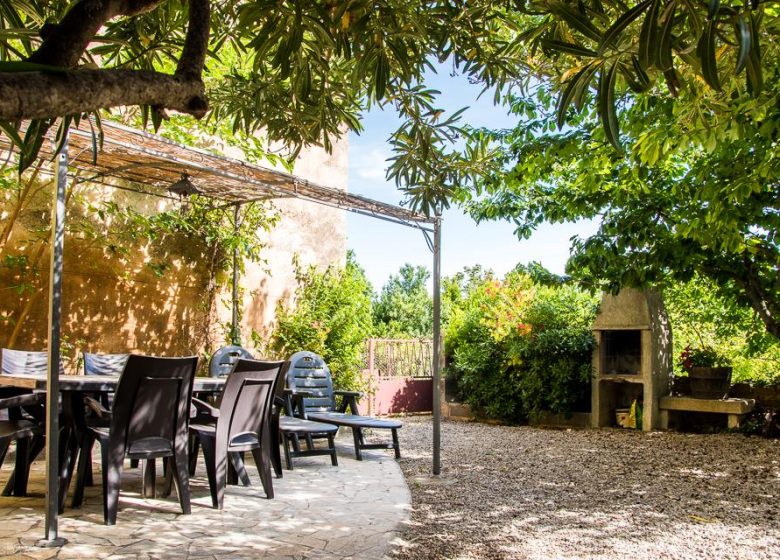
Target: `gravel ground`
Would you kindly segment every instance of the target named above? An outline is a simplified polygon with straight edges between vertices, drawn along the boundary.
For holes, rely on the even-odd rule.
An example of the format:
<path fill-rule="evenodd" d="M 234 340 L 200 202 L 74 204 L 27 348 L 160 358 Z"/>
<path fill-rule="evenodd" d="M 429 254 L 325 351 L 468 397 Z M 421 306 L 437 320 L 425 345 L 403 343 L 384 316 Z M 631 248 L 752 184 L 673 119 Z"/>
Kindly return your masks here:
<path fill-rule="evenodd" d="M 390 555 L 395 559 L 618 559 L 780 559 L 780 441 L 730 434 L 700 435 L 663 432 L 644 433 L 617 429 L 591 430 L 546 429 L 445 421 L 442 426 L 442 475 L 437 482 L 428 477 L 431 469 L 432 424 L 430 417 L 410 417 L 401 432 L 402 467 L 412 494 L 412 520 L 402 533 L 402 541 Z"/>

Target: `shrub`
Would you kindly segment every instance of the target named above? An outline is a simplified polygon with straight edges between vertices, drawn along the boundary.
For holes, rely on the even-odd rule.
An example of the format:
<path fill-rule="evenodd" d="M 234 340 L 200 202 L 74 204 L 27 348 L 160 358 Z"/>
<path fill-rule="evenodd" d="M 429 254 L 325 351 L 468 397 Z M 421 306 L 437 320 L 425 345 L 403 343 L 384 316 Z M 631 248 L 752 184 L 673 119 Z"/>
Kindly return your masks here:
<path fill-rule="evenodd" d="M 355 261 L 353 255 L 349 252 L 345 268 L 329 267 L 323 272 L 312 266 L 302 270 L 296 262 L 296 277 L 298 282 L 293 305 L 280 302 L 276 311 L 276 324 L 269 342 L 270 349 L 282 359 L 300 350 L 308 350 L 322 355 L 332 372 L 335 386 L 344 389 L 359 389 L 363 343 L 372 330 L 371 289 L 363 271 Z"/>
<path fill-rule="evenodd" d="M 565 413 L 586 407 L 589 400 L 591 357 L 594 341 L 590 330 L 597 304 L 596 298 L 568 284 L 539 285 L 521 269 L 507 275 L 502 282 L 489 275 L 470 284 L 467 294 L 451 312 L 445 338 L 448 360 L 448 375 L 456 378 L 463 398 L 479 412 L 493 418 L 517 422 L 536 415 L 543 410 Z"/>

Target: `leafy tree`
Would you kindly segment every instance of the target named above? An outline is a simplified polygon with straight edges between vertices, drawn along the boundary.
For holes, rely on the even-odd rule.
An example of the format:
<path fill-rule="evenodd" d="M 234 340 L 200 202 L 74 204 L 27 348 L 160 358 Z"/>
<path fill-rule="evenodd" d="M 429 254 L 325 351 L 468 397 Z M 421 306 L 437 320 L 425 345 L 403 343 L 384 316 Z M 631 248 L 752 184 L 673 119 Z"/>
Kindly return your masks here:
<path fill-rule="evenodd" d="M 276 310 L 276 324 L 268 344 L 270 350 L 279 357 L 285 359 L 295 352 L 302 350 L 308 350 L 322 355 L 332 371 L 335 383 L 341 388 L 359 388 L 364 340 L 372 330 L 371 297 L 372 290 L 363 270 L 355 261 L 354 256 L 350 251 L 344 269 L 332 266 L 322 271 L 313 266 L 303 268 L 296 262 L 296 274 L 298 285 L 292 305 L 281 301 Z"/>
<path fill-rule="evenodd" d="M 589 91 L 593 87 L 596 91 L 596 105 L 607 139 L 616 147 L 620 147 L 618 106 L 624 93 L 682 96 L 684 100 L 691 94 L 698 98 L 704 110 L 718 110 L 718 105 L 744 93 L 757 97 L 765 87 L 766 64 L 776 58 L 780 12 L 773 2 L 738 2 L 675 0 L 643 0 L 627 4 L 618 0 L 540 0 L 521 6 L 520 11 L 530 15 L 523 33 L 519 35 L 518 42 L 545 53 L 532 65 L 538 74 L 554 77 L 560 92 L 557 110 L 559 127 L 565 120 L 572 104 L 580 110 L 586 105 Z M 682 110 L 694 115 L 690 106 Z"/>
<path fill-rule="evenodd" d="M 761 322 L 750 310 L 733 299 L 720 296 L 712 281 L 696 276 L 687 283 L 671 283 L 664 291 L 664 299 L 673 332 L 674 354 L 678 358 L 686 346 L 713 348 L 718 355 L 724 356 L 733 369 L 732 381 L 765 384 L 776 382 L 780 376 L 780 342 L 766 332 Z M 677 358 L 675 362 L 679 366 Z"/>
<path fill-rule="evenodd" d="M 624 144 L 632 149 L 627 153 L 616 152 L 607 142 L 594 110 L 585 111 L 564 130 L 556 130 L 558 117 L 550 87 L 540 85 L 534 93 L 516 100 L 515 111 L 527 117 L 515 130 L 488 134 L 504 143 L 504 163 L 511 171 L 493 177 L 483 185 L 488 195 L 472 202 L 471 210 L 478 219 L 508 219 L 517 223 L 519 236 L 527 237 L 538 224 L 546 221 L 555 223 L 586 218 L 601 218 L 600 230 L 591 238 L 575 240 L 567 271 L 585 284 L 609 290 L 674 280 L 687 281 L 697 271 L 714 282 L 721 294 L 752 308 L 772 335 L 780 338 L 780 182 L 780 169 L 776 156 L 777 124 L 780 120 L 779 66 L 777 60 L 764 63 L 771 71 L 760 96 L 737 95 L 724 105 L 732 117 L 709 126 L 709 113 L 692 122 L 683 116 L 691 111 L 706 111 L 706 106 L 695 106 L 693 96 L 684 107 L 670 98 L 638 96 L 620 112 Z"/>
<path fill-rule="evenodd" d="M 250 135 L 264 129 L 269 141 L 285 142 L 295 154 L 302 145 L 320 145 L 328 149 L 347 130 L 360 131 L 360 111 L 373 104 L 393 106 L 402 116 L 402 125 L 392 139 L 396 153 L 390 175 L 408 188 L 414 207 L 429 213 L 448 204 L 455 185 L 462 184 L 480 167 L 489 165 L 493 158 L 481 148 L 464 155 L 450 146 L 461 132 L 457 115 L 445 117 L 435 104 L 437 93 L 424 86 L 423 74 L 433 60 L 451 60 L 458 70 L 490 87 L 503 88 L 517 62 L 501 47 L 506 44 L 505 9 L 487 0 L 464 3 L 447 1 L 421 2 L 356 0 L 348 2 L 297 0 L 28 0 L 0 3 L 0 130 L 21 149 L 21 168 L 30 165 L 47 129 L 56 124 L 61 129 L 103 109 L 139 105 L 157 128 L 170 111 L 232 123 L 233 129 Z M 19 134 L 16 122 L 31 119 L 24 135 Z"/>
<path fill-rule="evenodd" d="M 404 264 L 400 269 L 398 274 L 390 277 L 373 305 L 375 331 L 378 336 L 391 338 L 400 337 L 431 337 L 433 325 L 433 306 L 432 297 L 428 292 L 426 284 L 430 276 L 430 272 L 423 266 L 414 266 L 410 264 Z"/>

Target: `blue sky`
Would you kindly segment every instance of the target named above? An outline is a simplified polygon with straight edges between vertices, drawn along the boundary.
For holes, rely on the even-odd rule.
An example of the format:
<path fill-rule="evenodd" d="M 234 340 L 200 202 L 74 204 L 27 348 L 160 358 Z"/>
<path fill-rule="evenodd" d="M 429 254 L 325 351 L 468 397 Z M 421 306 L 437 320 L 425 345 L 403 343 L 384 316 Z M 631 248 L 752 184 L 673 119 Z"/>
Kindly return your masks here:
<path fill-rule="evenodd" d="M 513 232 L 513 225 L 506 222 L 492 222 L 477 224 L 457 208 L 452 208 L 443 214 L 442 237 L 442 274 L 448 276 L 468 266 L 479 264 L 502 275 L 521 262 L 539 261 L 553 272 L 562 273 L 569 253 L 570 239 L 573 235 L 586 236 L 597 228 L 594 223 L 587 222 L 541 226 L 530 239 L 519 241 Z M 432 255 L 420 231 L 356 214 L 347 213 L 348 248 L 355 251 L 358 261 L 365 269 L 374 289 L 378 291 L 389 277 L 406 263 L 432 268 Z M 399 204 L 404 195 L 385 179 L 386 160 L 392 155 L 387 138 L 398 126 L 398 116 L 393 112 L 373 111 L 366 114 L 363 122 L 365 130 L 359 135 L 350 133 L 349 172 L 349 191 L 389 203 Z M 489 96 L 476 100 L 480 87 L 469 84 L 463 77 L 451 77 L 445 67 L 436 75 L 431 75 L 429 85 L 443 92 L 438 105 L 449 112 L 469 106 L 462 119 L 472 125 L 498 128 L 512 126 L 513 121 L 504 110 L 493 106 Z"/>

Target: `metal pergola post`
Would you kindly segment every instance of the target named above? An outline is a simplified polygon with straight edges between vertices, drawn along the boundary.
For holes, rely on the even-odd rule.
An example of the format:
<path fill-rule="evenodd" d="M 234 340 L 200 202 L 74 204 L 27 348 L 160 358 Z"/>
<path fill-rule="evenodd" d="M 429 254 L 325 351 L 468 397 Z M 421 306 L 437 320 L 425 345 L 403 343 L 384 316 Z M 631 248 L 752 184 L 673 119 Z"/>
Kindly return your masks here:
<path fill-rule="evenodd" d="M 59 375 L 60 353 L 60 334 L 62 303 L 62 283 L 65 224 L 65 206 L 68 160 L 68 141 L 67 133 L 57 157 L 56 184 L 53 201 L 51 225 L 49 300 L 48 321 L 48 371 L 46 403 L 46 498 L 45 533 L 44 539 L 40 544 L 44 546 L 61 546 L 66 541 L 58 536 L 59 480 Z"/>
<path fill-rule="evenodd" d="M 238 246 L 234 239 L 232 255 L 232 308 L 231 333 L 231 344 L 240 346 L 241 342 L 238 329 L 239 315 L 239 299 L 238 276 Z M 239 221 L 240 204 L 236 204 L 234 208 L 234 233 L 237 238 L 240 227 Z"/>
<path fill-rule="evenodd" d="M 439 475 L 441 470 L 440 450 L 441 444 L 441 399 L 440 390 L 441 343 L 441 288 L 440 284 L 441 276 L 441 213 L 437 208 L 434 223 L 433 264 L 433 388 L 433 464 L 432 469 L 433 475 Z"/>

